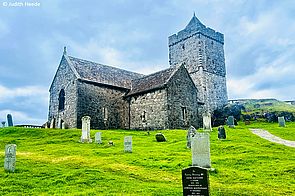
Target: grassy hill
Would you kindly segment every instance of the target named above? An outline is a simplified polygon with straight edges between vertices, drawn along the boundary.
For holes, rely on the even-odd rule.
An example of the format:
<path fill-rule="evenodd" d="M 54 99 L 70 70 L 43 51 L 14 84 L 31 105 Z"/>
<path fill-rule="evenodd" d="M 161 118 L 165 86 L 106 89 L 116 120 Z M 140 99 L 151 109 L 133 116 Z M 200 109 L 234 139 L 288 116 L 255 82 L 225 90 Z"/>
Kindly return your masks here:
<path fill-rule="evenodd" d="M 181 170 L 191 165 L 191 150 L 186 148 L 186 130 L 162 130 L 169 142 L 157 143 L 155 137 L 156 132 L 151 132 L 150 136 L 146 132 L 121 130 L 103 130 L 102 138 L 104 143 L 100 145 L 95 143 L 83 144 L 78 142 L 81 135 L 81 130 L 36 129 L 16 128 L 0 128 L 0 144 L 1 152 L 0 165 L 4 165 L 4 148 L 7 143 L 17 143 L 17 168 L 15 173 L 8 173 L 0 168 L 0 189 L 1 195 L 120 195 L 182 195 Z M 295 195 L 295 148 L 288 147 L 278 144 L 271 143 L 251 133 L 249 127 L 267 127 L 272 129 L 273 133 L 284 132 L 283 136 L 295 138 L 295 123 L 288 123 L 287 128 L 278 128 L 276 124 L 252 124 L 247 127 L 241 124 L 234 129 L 226 128 L 228 140 L 218 140 L 216 128 L 211 134 L 211 158 L 212 166 L 216 171 L 210 173 L 210 185 L 211 195 Z M 123 140 L 126 135 L 133 135 L 133 153 L 123 153 Z M 115 145 L 110 147 L 107 143 L 111 139 Z M 91 131 L 92 138 L 97 131 Z"/>

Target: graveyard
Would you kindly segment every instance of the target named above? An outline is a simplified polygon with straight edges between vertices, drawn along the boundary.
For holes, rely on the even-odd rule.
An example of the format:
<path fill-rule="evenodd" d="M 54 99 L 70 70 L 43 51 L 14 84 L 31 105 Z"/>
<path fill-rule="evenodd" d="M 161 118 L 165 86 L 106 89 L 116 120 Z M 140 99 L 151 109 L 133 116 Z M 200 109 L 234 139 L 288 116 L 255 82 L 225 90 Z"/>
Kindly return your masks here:
<path fill-rule="evenodd" d="M 149 132 L 133 130 L 91 130 L 90 135 L 92 142 L 81 142 L 81 129 L 42 129 L 11 127 L 0 128 L 1 165 L 3 169 L 5 144 L 16 144 L 17 148 L 16 157 L 16 167 L 14 172 L 8 172 L 0 169 L 0 192 L 4 195 L 49 195 L 53 194 L 62 195 L 182 195 L 182 182 L 181 175 L 182 169 L 189 167 L 192 163 L 191 149 L 187 148 L 186 135 L 188 130 L 159 130 Z M 293 195 L 295 191 L 295 148 L 273 143 L 259 137 L 251 132 L 250 128 L 259 128 L 264 129 L 281 138 L 295 141 L 295 122 L 287 122 L 285 127 L 279 127 L 278 123 L 252 122 L 249 126 L 240 121 L 234 128 L 224 127 L 226 131 L 226 139 L 218 139 L 218 132 L 215 126 L 210 134 L 211 167 L 215 169 L 209 171 L 210 195 Z M 125 136 L 132 136 L 132 148 L 127 153 L 124 147 L 124 138 L 130 141 L 130 137 L 125 138 Z M 155 134 L 162 132 L 167 141 L 163 142 L 156 142 Z M 101 132 L 101 143 L 95 143 L 95 136 L 97 132 Z M 112 141 L 113 145 L 108 143 Z"/>

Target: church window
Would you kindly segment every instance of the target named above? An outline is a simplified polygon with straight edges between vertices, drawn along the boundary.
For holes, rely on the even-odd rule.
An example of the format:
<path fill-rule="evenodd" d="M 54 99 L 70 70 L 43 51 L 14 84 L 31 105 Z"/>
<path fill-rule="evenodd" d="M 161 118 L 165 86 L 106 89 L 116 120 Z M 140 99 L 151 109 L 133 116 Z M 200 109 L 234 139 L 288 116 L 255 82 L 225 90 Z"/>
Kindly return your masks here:
<path fill-rule="evenodd" d="M 108 118 L 108 111 L 106 107 L 103 107 L 103 115 L 105 122 Z"/>
<path fill-rule="evenodd" d="M 187 112 L 186 107 L 181 107 L 182 111 L 182 120 L 186 121 Z"/>
<path fill-rule="evenodd" d="M 146 122 L 146 111 L 143 111 L 142 115 L 141 116 L 142 122 Z"/>
<path fill-rule="evenodd" d="M 64 110 L 65 104 L 65 93 L 64 89 L 60 89 L 62 90 L 60 91 L 58 101 L 59 99 L 59 104 L 58 109 L 60 110 Z"/>
<path fill-rule="evenodd" d="M 186 45 L 182 44 L 182 49 L 185 50 L 185 46 Z"/>

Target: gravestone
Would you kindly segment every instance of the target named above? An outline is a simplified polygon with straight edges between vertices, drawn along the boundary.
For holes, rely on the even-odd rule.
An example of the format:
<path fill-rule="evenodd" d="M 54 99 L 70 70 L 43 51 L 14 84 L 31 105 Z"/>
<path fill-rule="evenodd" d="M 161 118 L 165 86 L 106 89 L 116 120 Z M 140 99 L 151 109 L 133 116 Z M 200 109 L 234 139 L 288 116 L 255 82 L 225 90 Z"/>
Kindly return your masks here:
<path fill-rule="evenodd" d="M 188 128 L 186 139 L 187 137 L 187 148 L 191 148 L 191 141 L 192 139 L 191 138 L 195 135 L 197 131 L 196 130 L 192 125 L 189 129 Z"/>
<path fill-rule="evenodd" d="M 1 123 L 3 128 L 4 126 L 5 128 L 5 123 L 7 122 L 3 121 Z"/>
<path fill-rule="evenodd" d="M 251 124 L 249 120 L 245 120 L 245 125 L 250 125 Z"/>
<path fill-rule="evenodd" d="M 211 122 L 211 116 L 209 115 L 205 115 L 207 116 L 203 116 L 203 130 L 206 131 L 212 131 Z"/>
<path fill-rule="evenodd" d="M 91 143 L 92 141 L 92 139 L 90 137 L 90 122 L 91 118 L 89 116 L 85 116 L 83 117 L 82 118 L 82 132 L 81 141 L 82 143 L 86 142 Z"/>
<path fill-rule="evenodd" d="M 234 121 L 234 117 L 233 116 L 229 116 L 227 119 L 227 125 L 232 128 L 236 127 L 235 126 Z"/>
<path fill-rule="evenodd" d="M 218 131 L 218 139 L 226 139 L 226 135 L 225 128 L 223 126 L 219 126 Z"/>
<path fill-rule="evenodd" d="M 285 120 L 283 115 L 282 117 L 278 117 L 279 128 L 280 127 L 285 127 Z"/>
<path fill-rule="evenodd" d="M 60 117 L 58 120 L 58 124 L 57 128 L 60 129 L 62 128 L 62 119 Z"/>
<path fill-rule="evenodd" d="M 65 129 L 66 128 L 65 123 L 66 122 L 62 122 L 61 127 L 63 129 Z"/>
<path fill-rule="evenodd" d="M 7 114 L 7 119 L 8 127 L 13 126 L 12 114 L 11 116 L 11 114 Z"/>
<path fill-rule="evenodd" d="M 161 133 L 157 133 L 156 136 L 157 143 L 158 142 L 165 142 L 166 140 L 165 136 Z"/>
<path fill-rule="evenodd" d="M 132 152 L 132 136 L 125 136 L 124 139 L 124 151 L 127 152 Z"/>
<path fill-rule="evenodd" d="M 52 118 L 50 124 L 50 128 L 52 128 L 50 129 L 55 128 L 55 118 Z"/>
<path fill-rule="evenodd" d="M 185 196 L 194 195 L 198 195 L 209 196 L 209 179 L 208 170 L 200 167 L 188 167 L 190 168 L 183 169 L 182 172 L 182 177 L 183 195 Z"/>
<path fill-rule="evenodd" d="M 16 159 L 16 147 L 18 147 L 14 144 L 9 144 L 5 146 L 5 153 L 4 168 L 6 171 L 13 172 L 15 171 Z"/>
<path fill-rule="evenodd" d="M 210 168 L 211 167 L 210 154 L 210 142 L 209 133 L 205 133 L 196 133 L 194 137 L 192 137 L 192 165 L 194 166 L 198 166 L 206 168 Z"/>
<path fill-rule="evenodd" d="M 95 137 L 95 143 L 102 144 L 102 136 L 101 138 L 102 132 L 96 132 Z"/>

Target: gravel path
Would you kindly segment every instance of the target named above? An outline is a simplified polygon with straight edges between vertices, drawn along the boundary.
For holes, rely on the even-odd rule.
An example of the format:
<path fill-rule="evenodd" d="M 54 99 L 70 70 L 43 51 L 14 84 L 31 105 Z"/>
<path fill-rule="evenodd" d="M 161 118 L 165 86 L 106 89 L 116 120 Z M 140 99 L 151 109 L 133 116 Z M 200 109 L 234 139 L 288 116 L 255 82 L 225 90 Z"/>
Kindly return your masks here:
<path fill-rule="evenodd" d="M 265 130 L 259 129 L 250 129 L 252 132 L 253 133 L 269 141 L 285 145 L 285 146 L 294 147 L 295 147 L 295 141 L 285 140 L 272 134 Z"/>

